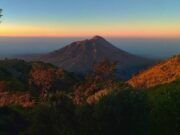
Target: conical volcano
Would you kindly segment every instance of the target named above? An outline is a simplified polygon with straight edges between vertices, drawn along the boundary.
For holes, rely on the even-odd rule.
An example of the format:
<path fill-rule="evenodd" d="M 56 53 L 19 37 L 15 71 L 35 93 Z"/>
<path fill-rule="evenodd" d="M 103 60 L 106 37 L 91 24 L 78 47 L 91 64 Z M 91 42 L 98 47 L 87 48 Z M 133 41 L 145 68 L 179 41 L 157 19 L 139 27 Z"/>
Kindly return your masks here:
<path fill-rule="evenodd" d="M 131 54 L 127 52 L 117 48 L 110 43 L 102 37 L 100 36 L 95 36 L 91 39 L 85 39 L 87 40 L 73 42 L 65 47 L 47 54 L 39 56 L 34 59 L 35 60 L 41 61 L 53 64 L 59 67 L 63 68 L 68 71 L 77 73 L 84 74 L 92 70 L 93 64 L 95 64 L 105 59 L 107 59 L 113 62 L 115 61 L 119 63 L 117 67 L 118 73 L 121 73 L 120 78 L 124 78 L 124 76 L 128 76 L 139 70 L 139 67 L 143 67 L 149 63 L 147 59 L 137 56 Z"/>

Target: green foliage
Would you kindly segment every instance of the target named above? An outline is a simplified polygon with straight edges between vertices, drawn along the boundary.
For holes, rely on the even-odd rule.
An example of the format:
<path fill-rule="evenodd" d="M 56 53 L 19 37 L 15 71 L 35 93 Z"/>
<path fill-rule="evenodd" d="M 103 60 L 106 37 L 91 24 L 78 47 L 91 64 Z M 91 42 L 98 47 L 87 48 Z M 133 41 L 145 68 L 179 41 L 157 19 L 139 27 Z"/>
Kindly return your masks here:
<path fill-rule="evenodd" d="M 100 134 L 105 135 L 109 135 L 113 132 L 115 132 L 119 134 L 136 135 L 136 134 L 141 135 L 148 134 L 148 116 L 149 108 L 146 93 L 140 91 L 126 90 L 116 90 L 118 91 L 114 91 L 109 95 L 101 99 L 98 104 L 95 105 L 95 116 L 97 117 L 100 131 Z"/>
<path fill-rule="evenodd" d="M 9 85 L 9 90 L 12 91 L 27 91 L 28 89 L 28 75 L 30 71 L 31 67 L 31 64 L 21 60 L 15 60 L 17 59 L 11 60 L 5 59 L 7 60 L 1 60 L 0 63 L 0 80 L 2 81 L 6 81 Z"/>
<path fill-rule="evenodd" d="M 0 60 L 0 88 L 2 88 L 2 86 L 4 91 L 4 85 L 5 83 L 7 85 L 7 89 L 6 91 L 14 92 L 21 91 L 30 91 L 34 95 L 38 96 L 41 90 L 43 89 L 48 90 L 50 89 L 54 91 L 65 90 L 71 90 L 74 84 L 79 82 L 82 79 L 76 75 L 72 73 L 67 72 L 54 66 L 50 64 L 46 64 L 41 62 L 32 62 L 32 63 L 21 60 L 14 59 L 12 60 L 7 59 L 3 60 Z"/>
<path fill-rule="evenodd" d="M 80 133 L 83 135 L 95 134 L 100 135 L 109 135 L 113 133 L 121 134 L 126 135 L 157 135 L 161 134 L 166 135 L 180 135 L 180 99 L 180 81 L 177 81 L 170 84 L 164 85 L 147 90 L 143 91 L 124 89 L 124 91 L 120 85 L 119 90 L 115 90 L 110 94 L 102 98 L 97 104 L 93 105 L 83 105 L 78 108 L 76 117 L 78 118 L 80 126 Z"/>
<path fill-rule="evenodd" d="M 31 64 L 26 62 L 22 60 L 19 60 L 15 59 L 11 60 L 5 59 L 6 60 L 1 60 L 0 63 L 0 68 L 2 71 L 6 71 L 6 73 L 8 73 L 15 77 L 17 77 L 22 80 L 27 79 L 27 76 L 24 76 L 24 74 L 28 74 L 31 68 Z"/>
<path fill-rule="evenodd" d="M 145 92 L 140 91 L 136 91 L 125 89 L 127 90 L 115 90 L 110 94 L 109 95 L 102 98 L 97 104 L 93 105 L 83 105 L 77 108 L 76 115 L 79 125 L 79 134 L 84 135 L 110 135 L 114 133 L 118 134 L 129 135 L 148 135 L 149 131 L 149 111 L 150 109 L 148 104 L 147 95 Z"/>
<path fill-rule="evenodd" d="M 47 104 L 38 106 L 35 108 L 31 114 L 31 125 L 27 131 L 26 134 L 33 135 L 37 135 L 41 134 L 46 135 L 74 135 L 75 133 L 76 128 L 74 116 L 74 107 L 75 107 L 72 102 L 66 95 L 61 94 L 58 96 L 53 96 Z"/>
<path fill-rule="evenodd" d="M 180 81 L 175 81 L 173 83 L 156 87 L 150 90 L 149 95 L 150 103 L 152 110 L 151 109 L 151 114 L 152 130 L 151 130 L 153 135 L 157 135 L 161 134 L 166 135 L 179 135 L 180 133 Z"/>
<path fill-rule="evenodd" d="M 98 122 L 96 118 L 95 116 L 94 118 L 94 106 L 92 105 L 86 104 L 84 105 L 78 106 L 76 110 L 76 118 L 78 126 L 77 134 L 82 135 L 98 135 L 99 133 L 98 127 L 99 129 L 97 122 Z"/>
<path fill-rule="evenodd" d="M 96 104 L 86 104 L 78 106 L 73 104 L 73 100 L 69 93 L 62 92 L 52 93 L 48 95 L 46 102 L 43 103 L 32 108 L 27 109 L 14 106 L 2 108 L 0 108 L 0 134 L 9 135 L 13 134 L 34 135 L 40 135 L 38 134 L 48 135 L 110 135 L 115 133 L 125 135 L 157 135 L 161 134 L 166 135 L 180 135 L 180 108 L 179 110 L 180 102 L 180 82 L 177 81 L 170 84 L 157 87 L 153 88 L 148 91 L 132 90 L 125 85 L 121 84 L 117 85 L 115 90 L 106 96 L 102 97 Z"/>
<path fill-rule="evenodd" d="M 2 9 L 0 9 L 0 19 L 3 15 L 2 14 Z M 0 20 L 0 22 L 1 22 L 1 21 Z"/>
<path fill-rule="evenodd" d="M 14 108 L 6 107 L 2 107 L 4 108 L 0 108 L 0 134 L 3 135 L 19 135 L 19 134 L 24 132 L 28 126 L 28 122 L 24 116 L 22 112 L 23 111 L 25 111 L 19 108 L 13 107 Z"/>

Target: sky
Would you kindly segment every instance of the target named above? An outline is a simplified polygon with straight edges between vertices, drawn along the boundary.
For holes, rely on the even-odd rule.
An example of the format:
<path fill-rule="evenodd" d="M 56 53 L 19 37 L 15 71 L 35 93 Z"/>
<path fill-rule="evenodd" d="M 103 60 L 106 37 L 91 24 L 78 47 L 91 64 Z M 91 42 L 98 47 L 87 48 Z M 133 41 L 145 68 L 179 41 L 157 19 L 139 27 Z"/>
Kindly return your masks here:
<path fill-rule="evenodd" d="M 99 35 L 109 37 L 156 37 L 175 38 L 180 37 L 180 0 L 0 0 L 0 6 L 3 10 L 3 17 L 1 18 L 2 22 L 0 25 L 0 36 L 15 37 L 77 37 Z"/>

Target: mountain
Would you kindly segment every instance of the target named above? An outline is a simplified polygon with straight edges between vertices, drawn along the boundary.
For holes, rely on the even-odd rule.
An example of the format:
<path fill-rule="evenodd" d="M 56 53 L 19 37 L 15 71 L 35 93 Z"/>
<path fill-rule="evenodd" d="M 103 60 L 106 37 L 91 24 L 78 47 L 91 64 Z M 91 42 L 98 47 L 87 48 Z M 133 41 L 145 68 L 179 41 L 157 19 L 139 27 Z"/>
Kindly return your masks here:
<path fill-rule="evenodd" d="M 180 78 L 180 55 L 176 55 L 176 56 L 170 58 L 148 69 L 142 72 L 137 75 L 136 75 L 129 80 L 128 83 L 132 86 L 136 88 L 147 88 L 172 82 Z"/>
<path fill-rule="evenodd" d="M 59 67 L 63 68 L 68 71 L 77 73 L 84 74 L 92 70 L 92 68 L 93 64 L 97 63 L 105 59 L 107 59 L 113 62 L 115 61 L 119 62 L 117 67 L 120 78 L 127 78 L 141 69 L 145 67 L 151 63 L 150 60 L 137 56 L 131 54 L 127 52 L 117 48 L 103 38 L 99 36 L 96 36 L 91 39 L 87 39 L 82 41 L 77 41 L 70 44 L 61 49 L 54 51 L 50 53 L 38 56 L 32 57 L 24 58 L 25 60 L 42 61 L 44 62 L 53 64 Z"/>

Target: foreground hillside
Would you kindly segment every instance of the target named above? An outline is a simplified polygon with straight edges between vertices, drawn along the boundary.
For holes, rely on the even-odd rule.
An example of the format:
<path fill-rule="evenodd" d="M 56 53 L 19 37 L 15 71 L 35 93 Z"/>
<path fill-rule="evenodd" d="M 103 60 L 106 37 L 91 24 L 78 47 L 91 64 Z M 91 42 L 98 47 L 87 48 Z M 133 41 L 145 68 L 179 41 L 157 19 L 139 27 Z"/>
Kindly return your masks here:
<path fill-rule="evenodd" d="M 146 88 L 153 87 L 155 86 L 164 84 L 169 83 L 176 80 L 176 79 L 180 78 L 180 55 L 177 55 L 165 61 L 146 70 L 141 72 L 133 77 L 128 82 L 130 85 L 136 88 Z"/>
<path fill-rule="evenodd" d="M 74 104 L 72 99 L 69 95 L 61 93 L 55 95 L 48 100 L 42 104 L 37 105 L 31 108 L 23 108 L 19 106 L 8 106 L 0 108 L 0 130 L 0 134 L 5 135 L 17 135 L 21 134 L 26 135 L 40 135 L 38 134 L 48 135 L 112 135 L 112 133 L 127 135 L 180 135 L 180 125 L 179 120 L 180 114 L 179 110 L 180 102 L 180 81 L 175 82 L 146 91 L 132 90 L 129 88 L 122 86 L 117 87 L 110 92 L 105 96 L 101 97 L 95 104 L 86 104 L 78 105 Z"/>
<path fill-rule="evenodd" d="M 180 135 L 180 113 L 179 109 L 180 103 L 180 81 L 177 79 L 170 83 L 143 90 L 139 90 L 138 88 L 133 88 L 124 82 L 117 81 L 114 76 L 115 68 L 117 63 L 105 60 L 94 66 L 93 72 L 83 77 L 78 76 L 51 65 L 37 62 L 27 62 L 19 60 L 5 60 L 0 62 L 0 114 L 0 134 L 3 135 L 82 135 L 112 135 L 113 133 L 125 135 Z"/>
<path fill-rule="evenodd" d="M 51 93 L 58 91 L 67 91 L 71 90 L 76 83 L 78 83 L 81 78 L 78 76 L 68 72 L 49 64 L 45 64 L 41 62 L 26 62 L 22 60 L 9 60 L 5 59 L 7 60 L 1 60 L 0 63 L 0 106 L 4 106 L 12 104 L 18 104 L 26 107 L 35 105 L 35 98 L 37 103 L 38 98 L 46 96 L 48 92 Z"/>

